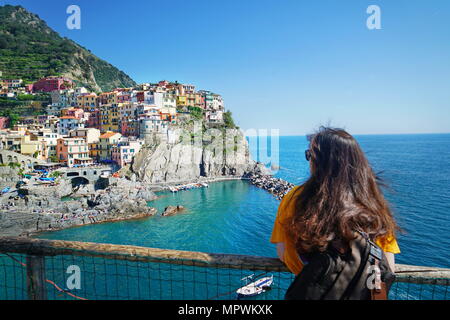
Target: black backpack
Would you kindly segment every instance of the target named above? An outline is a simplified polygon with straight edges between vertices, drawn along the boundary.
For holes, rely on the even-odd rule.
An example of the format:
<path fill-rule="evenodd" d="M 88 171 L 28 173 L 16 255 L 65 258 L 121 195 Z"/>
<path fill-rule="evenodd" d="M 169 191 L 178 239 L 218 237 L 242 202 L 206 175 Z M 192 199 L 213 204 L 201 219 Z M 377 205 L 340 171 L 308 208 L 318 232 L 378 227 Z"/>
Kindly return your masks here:
<path fill-rule="evenodd" d="M 350 249 L 344 251 L 331 244 L 325 252 L 317 252 L 306 255 L 308 262 L 287 290 L 285 297 L 286 300 L 386 300 L 391 286 L 395 279 L 395 275 L 391 270 L 388 264 L 386 257 L 380 248 L 370 240 L 367 234 L 361 232 L 350 244 Z"/>

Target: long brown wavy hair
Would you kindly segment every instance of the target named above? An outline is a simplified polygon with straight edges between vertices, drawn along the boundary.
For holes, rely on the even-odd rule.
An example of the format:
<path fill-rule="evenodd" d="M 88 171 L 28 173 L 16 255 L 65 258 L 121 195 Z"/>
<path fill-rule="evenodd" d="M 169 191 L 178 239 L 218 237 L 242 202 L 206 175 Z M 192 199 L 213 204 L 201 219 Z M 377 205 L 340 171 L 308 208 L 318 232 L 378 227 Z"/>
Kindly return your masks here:
<path fill-rule="evenodd" d="M 311 176 L 296 192 L 293 199 L 296 199 L 296 212 L 287 222 L 287 229 L 295 242 L 297 250 L 301 253 L 326 250 L 330 241 L 338 241 L 342 243 L 347 243 L 355 238 L 355 230 L 364 231 L 373 239 L 386 236 L 394 236 L 399 229 L 387 202 L 380 189 L 381 181 L 373 171 L 364 153 L 355 139 L 348 133 L 341 129 L 325 127 L 321 127 L 316 133 L 308 136 L 310 160 Z"/>

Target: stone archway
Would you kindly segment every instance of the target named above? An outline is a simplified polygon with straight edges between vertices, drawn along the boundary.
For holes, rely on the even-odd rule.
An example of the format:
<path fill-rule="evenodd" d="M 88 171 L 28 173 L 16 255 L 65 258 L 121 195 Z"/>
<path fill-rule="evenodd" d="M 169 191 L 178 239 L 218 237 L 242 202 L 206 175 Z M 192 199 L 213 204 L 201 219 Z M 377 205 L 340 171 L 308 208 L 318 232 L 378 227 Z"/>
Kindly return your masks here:
<path fill-rule="evenodd" d="M 71 178 L 72 187 L 75 188 L 85 185 L 91 184 L 89 183 L 91 182 L 87 179 L 83 177 L 76 177 L 72 179 Z"/>

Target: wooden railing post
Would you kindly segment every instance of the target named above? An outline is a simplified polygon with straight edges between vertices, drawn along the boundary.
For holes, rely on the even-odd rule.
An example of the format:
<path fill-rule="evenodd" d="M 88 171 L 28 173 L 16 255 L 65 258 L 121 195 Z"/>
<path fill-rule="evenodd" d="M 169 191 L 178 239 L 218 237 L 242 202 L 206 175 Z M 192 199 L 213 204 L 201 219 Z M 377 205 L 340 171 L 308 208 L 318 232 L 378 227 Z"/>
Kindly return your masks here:
<path fill-rule="evenodd" d="M 27 284 L 27 291 L 29 300 L 47 300 L 47 294 L 45 276 L 45 256 L 30 256 L 29 254 L 26 258 Z"/>

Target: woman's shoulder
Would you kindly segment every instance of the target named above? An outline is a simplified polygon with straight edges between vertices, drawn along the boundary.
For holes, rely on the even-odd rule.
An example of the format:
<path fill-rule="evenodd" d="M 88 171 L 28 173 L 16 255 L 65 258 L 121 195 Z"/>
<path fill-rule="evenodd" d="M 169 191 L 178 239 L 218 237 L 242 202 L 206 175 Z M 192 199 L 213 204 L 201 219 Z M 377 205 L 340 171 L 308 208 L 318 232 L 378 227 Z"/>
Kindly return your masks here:
<path fill-rule="evenodd" d="M 394 235 L 384 235 L 386 236 L 378 237 L 375 241 L 376 243 L 383 251 L 388 252 L 395 254 L 399 254 L 401 252 L 396 238 Z"/>
<path fill-rule="evenodd" d="M 283 197 L 282 202 L 288 202 L 293 199 L 300 193 L 303 186 L 296 186 L 293 188 Z"/>
<path fill-rule="evenodd" d="M 301 191 L 302 186 L 296 186 L 286 194 L 283 198 L 281 202 L 278 210 L 280 215 L 284 216 L 288 215 L 290 211 L 294 208 L 295 208 L 295 200 Z"/>

